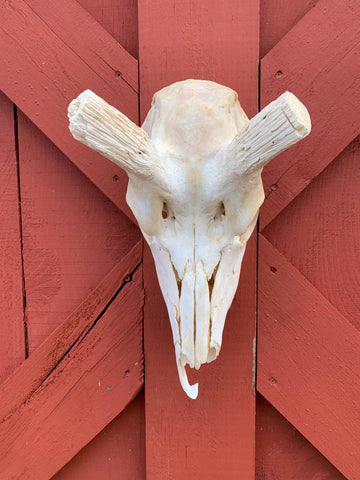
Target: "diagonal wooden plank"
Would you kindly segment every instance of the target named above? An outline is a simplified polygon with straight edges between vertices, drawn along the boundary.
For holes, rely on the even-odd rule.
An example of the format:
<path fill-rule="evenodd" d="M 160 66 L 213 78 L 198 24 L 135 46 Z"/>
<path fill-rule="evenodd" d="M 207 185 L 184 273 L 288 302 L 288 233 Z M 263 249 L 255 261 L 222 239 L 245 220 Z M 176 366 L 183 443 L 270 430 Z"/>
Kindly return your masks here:
<path fill-rule="evenodd" d="M 124 172 L 107 160 L 76 142 L 68 131 L 67 109 L 68 103 L 83 90 L 89 88 L 93 90 L 119 109 L 134 121 L 138 122 L 137 61 L 129 54 L 74 0 L 65 0 L 61 2 L 48 2 L 44 0 L 14 0 L 10 2 L 3 0 L 1 5 L 0 47 L 2 54 L 2 67 L 0 71 L 0 88 L 105 194 L 129 216 L 133 218 L 125 201 L 127 177 Z"/>
<path fill-rule="evenodd" d="M 47 480 L 63 466 L 131 401 L 143 386 L 142 335 L 142 306 L 143 296 L 141 262 L 141 241 L 119 263 L 73 314 L 38 348 L 0 388 L 0 477 L 5 479 Z"/>
<path fill-rule="evenodd" d="M 360 356 L 360 336 L 358 331 L 264 238 L 260 235 L 259 280 L 258 368 L 257 375 L 257 388 L 320 452 L 350 480 L 357 480 L 360 454 L 360 404 L 358 395 Z"/>
<path fill-rule="evenodd" d="M 168 316 L 158 285 L 152 258 L 148 248 L 144 257 L 144 275 L 146 300 L 144 314 L 144 339 L 146 363 L 146 386 L 145 390 L 147 469 L 147 480 L 220 478 L 249 480 L 255 478 L 255 399 L 254 376 L 256 241 L 254 236 L 248 244 L 242 268 L 239 292 L 227 317 L 221 354 L 215 362 L 202 366 L 199 372 L 189 371 L 192 383 L 199 380 L 199 396 L 195 401 L 188 398 L 181 388 L 178 378 Z M 254 0 L 221 2 L 207 0 L 196 2 L 189 0 L 182 2 L 158 0 L 150 2 L 142 0 L 139 4 L 140 107 L 143 116 L 150 105 L 151 97 L 155 91 L 170 83 L 188 78 L 199 78 L 211 80 L 230 86 L 238 92 L 241 103 L 250 116 L 257 112 L 259 29 L 259 2 Z"/>
<path fill-rule="evenodd" d="M 360 132 L 360 118 L 358 111 L 360 99 L 360 4 L 357 0 L 320 0 L 317 4 L 265 57 L 261 63 L 261 103 L 265 105 L 286 90 L 293 91 L 308 108 L 313 122 L 313 130 L 310 136 L 303 142 L 271 162 L 264 171 L 265 192 L 268 196 L 261 213 L 261 223 L 262 229 L 305 188 Z"/>

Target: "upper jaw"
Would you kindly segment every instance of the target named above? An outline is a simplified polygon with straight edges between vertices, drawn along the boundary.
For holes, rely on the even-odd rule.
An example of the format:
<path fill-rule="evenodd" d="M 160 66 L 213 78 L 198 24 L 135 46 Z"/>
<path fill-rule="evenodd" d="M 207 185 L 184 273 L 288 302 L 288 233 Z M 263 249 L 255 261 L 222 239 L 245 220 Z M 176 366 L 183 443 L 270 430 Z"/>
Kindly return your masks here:
<path fill-rule="evenodd" d="M 174 340 L 176 359 L 180 381 L 184 390 L 190 398 L 197 398 L 198 386 L 189 384 L 185 368 L 187 364 L 192 368 L 199 369 L 201 365 L 215 360 L 221 350 L 222 336 L 226 315 L 235 294 L 239 278 L 242 259 L 245 249 L 245 245 L 241 243 L 239 237 L 235 237 L 232 242 L 224 247 L 220 253 L 220 259 L 213 270 L 213 274 L 209 279 L 201 259 L 195 263 L 188 259 L 185 263 L 181 280 L 178 275 L 171 258 L 170 252 L 162 246 L 156 238 L 149 242 L 154 258 L 160 286 L 167 306 Z"/>

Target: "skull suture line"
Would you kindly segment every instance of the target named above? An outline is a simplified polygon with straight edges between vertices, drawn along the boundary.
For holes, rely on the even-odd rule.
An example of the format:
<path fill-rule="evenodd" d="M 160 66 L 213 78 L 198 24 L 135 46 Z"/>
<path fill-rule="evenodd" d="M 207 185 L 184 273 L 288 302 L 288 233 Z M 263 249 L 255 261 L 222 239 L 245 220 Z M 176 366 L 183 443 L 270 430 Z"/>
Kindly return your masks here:
<path fill-rule="evenodd" d="M 185 369 L 186 364 L 197 369 L 204 363 L 214 361 L 220 352 L 225 318 L 235 294 L 246 244 L 256 224 L 259 208 L 265 198 L 261 178 L 262 168 L 274 157 L 309 134 L 311 129 L 310 118 L 306 109 L 293 94 L 286 92 L 250 120 L 243 111 L 233 90 L 209 81 L 188 80 L 165 87 L 154 95 L 152 106 L 141 129 L 88 89 L 69 105 L 70 129 L 74 137 L 114 162 L 126 171 L 129 177 L 127 200 L 151 249 L 155 262 L 159 282 L 168 311 L 174 340 L 176 359 L 181 385 L 189 397 L 197 398 L 199 384 L 189 385 Z"/>

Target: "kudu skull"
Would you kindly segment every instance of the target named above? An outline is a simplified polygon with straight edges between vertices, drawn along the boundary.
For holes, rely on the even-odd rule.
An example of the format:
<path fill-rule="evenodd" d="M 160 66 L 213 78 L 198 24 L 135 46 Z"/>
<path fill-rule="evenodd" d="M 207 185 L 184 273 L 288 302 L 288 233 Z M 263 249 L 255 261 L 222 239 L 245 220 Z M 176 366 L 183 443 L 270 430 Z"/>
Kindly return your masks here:
<path fill-rule="evenodd" d="M 151 108 L 141 128 L 89 90 L 84 92 L 69 105 L 70 129 L 74 137 L 114 162 L 126 171 L 129 177 L 127 200 L 151 249 L 155 262 L 159 282 L 168 311 L 174 340 L 176 360 L 181 384 L 188 397 L 197 398 L 198 384 L 190 386 L 184 366 L 199 368 L 203 363 L 214 361 L 220 352 L 225 318 L 235 294 L 246 244 L 255 226 L 264 195 L 261 177 L 262 168 L 275 156 L 310 133 L 311 125 L 307 110 L 292 93 L 286 92 L 249 121 L 238 101 L 237 94 L 231 89 L 209 81 L 187 80 L 166 87 L 154 95 Z"/>

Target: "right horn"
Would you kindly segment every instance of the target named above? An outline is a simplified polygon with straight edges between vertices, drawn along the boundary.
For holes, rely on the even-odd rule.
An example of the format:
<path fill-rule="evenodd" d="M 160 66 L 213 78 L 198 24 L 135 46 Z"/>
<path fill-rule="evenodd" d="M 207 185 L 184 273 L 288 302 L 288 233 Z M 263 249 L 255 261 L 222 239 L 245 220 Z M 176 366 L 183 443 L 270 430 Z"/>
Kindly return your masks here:
<path fill-rule="evenodd" d="M 276 100 L 272 102 L 251 119 L 247 126 L 242 129 L 235 137 L 227 149 L 231 158 L 230 162 L 232 171 L 239 174 L 243 174 L 250 173 L 261 170 L 271 159 L 308 135 L 311 130 L 311 122 L 309 114 L 305 106 L 291 92 L 285 92 Z"/>

